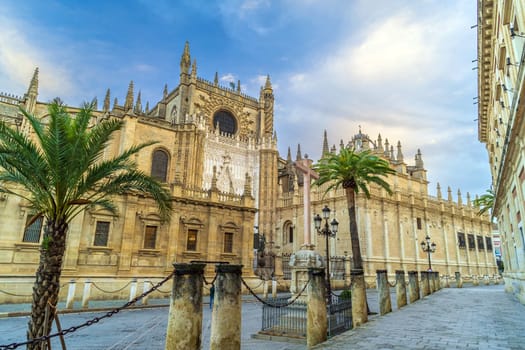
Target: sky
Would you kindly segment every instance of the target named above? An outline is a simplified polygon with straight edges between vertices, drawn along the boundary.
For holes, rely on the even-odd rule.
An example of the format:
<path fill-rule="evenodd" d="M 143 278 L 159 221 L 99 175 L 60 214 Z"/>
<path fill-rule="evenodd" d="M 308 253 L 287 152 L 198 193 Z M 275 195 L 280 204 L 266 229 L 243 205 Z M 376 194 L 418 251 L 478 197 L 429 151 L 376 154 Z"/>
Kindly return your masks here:
<path fill-rule="evenodd" d="M 329 145 L 347 143 L 360 129 L 375 140 L 378 135 L 395 145 L 400 141 L 405 162 L 412 166 L 417 149 L 421 150 L 429 184 L 429 194 L 436 195 L 436 183 L 440 183 L 444 197 L 449 185 L 456 201 L 459 188 L 465 203 L 467 191 L 473 196 L 485 193 L 491 182 L 486 148 L 477 139 L 477 71 L 473 70 L 477 56 L 476 29 L 470 29 L 476 22 L 476 1 L 466 0 L 173 0 L 83 1 L 79 0 L 3 0 L 0 9 L 0 92 L 24 95 L 35 69 L 39 66 L 39 100 L 48 101 L 58 96 L 67 104 L 75 106 L 96 96 L 101 103 L 107 89 L 123 103 L 130 80 L 134 81 L 135 92 L 141 90 L 143 106 L 148 100 L 151 106 L 161 99 L 165 83 L 172 90 L 179 82 L 179 64 L 185 41 L 189 41 L 192 60 L 196 58 L 199 77 L 212 81 L 217 71 L 222 85 L 240 80 L 243 93 L 257 98 L 266 76 L 270 75 L 275 97 L 274 120 L 280 154 L 285 157 L 289 146 L 295 158 L 297 146 L 312 159 L 319 159 L 322 150 L 323 132 L 327 131 Z"/>

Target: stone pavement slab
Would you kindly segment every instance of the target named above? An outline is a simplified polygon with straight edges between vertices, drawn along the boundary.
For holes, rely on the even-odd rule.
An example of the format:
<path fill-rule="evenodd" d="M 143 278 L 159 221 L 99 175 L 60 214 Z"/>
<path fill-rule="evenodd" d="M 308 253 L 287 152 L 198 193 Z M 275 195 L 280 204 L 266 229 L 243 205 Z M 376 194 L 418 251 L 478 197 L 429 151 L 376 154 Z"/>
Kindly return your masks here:
<path fill-rule="evenodd" d="M 505 293 L 503 285 L 463 288 L 451 288 L 443 289 L 401 309 L 383 316 L 373 316 L 367 324 L 332 338 L 326 342 L 313 348 L 315 349 L 394 349 L 405 350 L 477 349 L 525 349 L 525 306 L 521 304 L 511 295 Z"/>

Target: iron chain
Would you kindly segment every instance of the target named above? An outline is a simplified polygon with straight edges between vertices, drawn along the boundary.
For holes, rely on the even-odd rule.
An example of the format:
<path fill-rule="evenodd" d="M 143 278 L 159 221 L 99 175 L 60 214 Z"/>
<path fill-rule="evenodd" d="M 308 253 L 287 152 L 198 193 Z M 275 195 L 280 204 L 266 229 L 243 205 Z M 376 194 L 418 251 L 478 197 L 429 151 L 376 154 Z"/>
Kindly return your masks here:
<path fill-rule="evenodd" d="M 289 306 L 296 302 L 297 300 L 303 293 L 306 289 L 309 283 L 310 283 L 310 279 L 306 282 L 303 288 L 297 296 L 287 303 L 285 304 L 273 304 L 266 301 L 260 298 L 248 285 L 245 280 L 241 277 L 241 280 L 244 285 L 250 293 L 251 294 L 260 302 L 267 306 L 275 308 L 280 308 L 284 307 Z"/>
<path fill-rule="evenodd" d="M 0 350 L 9 350 L 18 348 L 19 346 L 31 344 L 46 341 L 52 338 L 59 336 L 63 336 L 76 331 L 81 328 L 87 327 L 97 323 L 106 318 L 108 318 L 118 313 L 122 310 L 127 308 L 151 293 L 156 290 L 166 282 L 173 277 L 174 273 L 173 272 L 165 278 L 154 286 L 149 290 L 136 297 L 130 301 L 123 305 L 106 313 L 106 314 L 100 317 L 96 317 L 87 321 L 82 324 L 65 329 L 57 333 L 36 338 L 20 343 L 15 343 L 4 345 L 0 345 Z"/>

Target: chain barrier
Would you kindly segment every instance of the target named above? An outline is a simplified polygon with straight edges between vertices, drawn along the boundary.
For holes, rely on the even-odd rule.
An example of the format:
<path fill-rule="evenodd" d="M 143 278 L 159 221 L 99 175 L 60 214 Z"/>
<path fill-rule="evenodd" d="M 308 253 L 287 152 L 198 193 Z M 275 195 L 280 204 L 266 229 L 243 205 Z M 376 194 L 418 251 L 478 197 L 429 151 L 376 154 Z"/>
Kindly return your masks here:
<path fill-rule="evenodd" d="M 216 273 L 212 281 L 210 282 L 207 281 L 205 276 L 203 274 L 202 276 L 203 280 L 206 286 L 207 285 L 213 285 L 215 282 L 217 278 L 218 274 Z"/>
<path fill-rule="evenodd" d="M 397 280 L 393 283 L 391 283 L 387 278 L 387 282 L 389 286 L 389 287 L 394 288 L 397 284 Z"/>
<path fill-rule="evenodd" d="M 172 278 L 175 272 L 172 273 L 155 285 L 149 290 L 136 297 L 130 301 L 123 305 L 119 307 L 108 312 L 100 317 L 96 317 L 85 322 L 77 326 L 73 326 L 53 334 L 43 336 L 19 343 L 13 343 L 5 345 L 0 345 L 0 350 L 8 350 L 15 349 L 21 346 L 36 343 L 47 341 L 55 337 L 59 336 L 63 336 L 76 331 L 81 328 L 88 327 L 103 320 L 103 319 L 111 317 L 116 314 L 134 304 L 141 299 L 156 290 L 166 282 Z"/>
<path fill-rule="evenodd" d="M 250 288 L 245 280 L 241 277 L 241 280 L 243 284 L 252 295 L 260 302 L 267 306 L 274 308 L 281 308 L 289 306 L 293 304 L 303 293 L 306 289 L 311 280 L 310 278 L 305 284 L 303 288 L 298 295 L 287 303 L 285 304 L 273 304 L 266 301 L 261 298 Z"/>
<path fill-rule="evenodd" d="M 17 294 L 8 292 L 0 289 L 0 293 L 2 293 L 10 296 L 19 297 L 31 297 L 32 295 L 33 294 L 25 295 Z"/>
<path fill-rule="evenodd" d="M 91 282 L 94 288 L 95 288 L 104 293 L 112 294 L 113 293 L 117 293 L 123 290 L 127 287 L 133 282 L 131 281 L 126 284 L 126 285 L 119 289 L 114 291 L 108 291 L 101 288 L 97 285 L 96 284 L 95 282 Z"/>

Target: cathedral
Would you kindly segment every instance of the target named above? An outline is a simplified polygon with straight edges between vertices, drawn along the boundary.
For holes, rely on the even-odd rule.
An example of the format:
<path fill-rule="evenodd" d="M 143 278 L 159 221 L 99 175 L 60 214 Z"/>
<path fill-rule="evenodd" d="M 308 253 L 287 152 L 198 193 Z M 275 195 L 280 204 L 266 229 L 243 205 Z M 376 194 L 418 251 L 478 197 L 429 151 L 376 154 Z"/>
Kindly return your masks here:
<path fill-rule="evenodd" d="M 143 104 L 132 81 L 122 104 L 107 90 L 103 103 L 95 106 L 93 124 L 107 118 L 118 118 L 126 123 L 107 147 L 104 157 L 112 157 L 134 144 L 151 140 L 158 143 L 142 150 L 135 160 L 140 170 L 150 174 L 170 188 L 173 204 L 173 214 L 170 222 L 162 222 L 153 203 L 146 198 L 130 193 L 117 198 L 118 216 L 102 210 L 86 210 L 70 223 L 61 282 L 73 279 L 80 282 L 89 280 L 116 290 L 132 280 L 147 281 L 160 280 L 172 271 L 174 262 L 208 261 L 243 265 L 243 278 L 255 281 L 261 276 L 278 278 L 285 286 L 290 274 L 288 260 L 294 251 L 301 249 L 303 225 L 303 178 L 294 165 L 303 157 L 299 146 L 294 162 L 289 151 L 286 158 L 280 157 L 277 147 L 277 134 L 274 128 L 274 95 L 269 75 L 257 99 L 241 92 L 240 85 L 226 87 L 219 84 L 218 75 L 211 81 L 198 77 L 196 60 L 191 57 L 188 42 L 181 56 L 179 82 L 173 91 L 165 86 L 159 102 Z M 492 251 L 491 226 L 488 216 L 478 216 L 468 194 L 464 204 L 460 193 L 454 202 L 450 188 L 443 197 L 438 184 L 437 197 L 430 196 L 421 152 L 416 153 L 414 166 L 405 164 L 399 142 L 396 153 L 388 140 L 372 140 L 360 131 L 347 142 L 355 148 L 370 149 L 389 161 L 397 173 L 388 179 L 394 192 L 392 197 L 372 186 L 370 199 L 358 196 L 358 218 L 367 280 L 373 285 L 376 269 L 386 269 L 392 274 L 397 270 L 427 270 L 426 257 L 419 246 L 426 234 L 436 242 L 437 248 L 433 256 L 434 269 L 448 275 L 458 271 L 464 274 L 485 275 L 496 273 L 497 269 Z M 42 238 L 43 217 L 28 226 L 27 222 L 34 214 L 28 204 L 19 198 L 4 194 L 0 199 L 0 283 L 9 293 L 29 296 L 39 258 L 40 243 Z M 323 189 L 312 187 L 312 213 L 318 213 L 326 204 L 340 223 L 338 235 L 330 240 L 330 254 L 337 262 L 334 277 L 348 278 L 350 245 L 348 217 L 343 190 L 333 191 L 325 195 Z M 39 88 L 37 68 L 24 96 L 0 93 L 0 118 L 31 137 L 31 133 L 20 111 L 19 106 L 46 121 L 47 103 L 38 100 Z M 25 302 L 24 298 L 1 293 L 0 302 Z M 326 133 L 322 153 L 336 152 L 335 146 L 329 149 Z M 327 247 L 322 240 L 314 240 L 317 249 L 323 253 Z M 214 275 L 214 262 L 205 269 L 208 276 Z M 68 106 L 73 115 L 79 108 Z M 62 287 L 61 297 L 67 292 Z"/>

